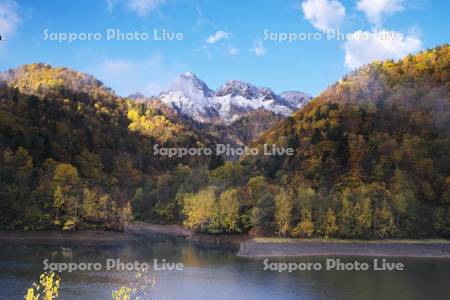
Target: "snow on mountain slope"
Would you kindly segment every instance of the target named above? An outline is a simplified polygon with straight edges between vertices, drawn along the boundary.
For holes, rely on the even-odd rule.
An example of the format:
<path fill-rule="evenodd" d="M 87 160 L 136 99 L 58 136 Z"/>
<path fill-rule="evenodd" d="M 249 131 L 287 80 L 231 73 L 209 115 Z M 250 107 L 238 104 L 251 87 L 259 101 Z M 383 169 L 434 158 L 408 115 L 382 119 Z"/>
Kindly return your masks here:
<path fill-rule="evenodd" d="M 185 72 L 187 73 L 180 74 L 167 90 L 160 94 L 159 99 L 164 103 L 170 106 L 183 114 L 187 115 L 200 122 L 207 122 L 218 117 L 218 109 L 210 99 L 214 96 L 214 92 L 210 90 L 206 84 L 190 72 Z"/>
<path fill-rule="evenodd" d="M 280 94 L 281 97 L 286 100 L 289 104 L 289 105 L 295 106 L 297 110 L 299 108 L 308 102 L 308 101 L 313 97 L 308 94 L 302 92 L 296 91 L 287 91 Z"/>
<path fill-rule="evenodd" d="M 160 94 L 159 99 L 176 110 L 200 122 L 215 122 L 229 124 L 236 120 L 247 112 L 261 109 L 273 112 L 280 115 L 288 116 L 312 98 L 308 95 L 300 92 L 287 92 L 285 96 L 275 94 L 270 88 L 259 88 L 245 82 L 237 80 L 230 80 L 215 92 L 208 88 L 206 84 L 189 71 L 178 76 L 175 81 L 171 84 L 167 90 Z"/>

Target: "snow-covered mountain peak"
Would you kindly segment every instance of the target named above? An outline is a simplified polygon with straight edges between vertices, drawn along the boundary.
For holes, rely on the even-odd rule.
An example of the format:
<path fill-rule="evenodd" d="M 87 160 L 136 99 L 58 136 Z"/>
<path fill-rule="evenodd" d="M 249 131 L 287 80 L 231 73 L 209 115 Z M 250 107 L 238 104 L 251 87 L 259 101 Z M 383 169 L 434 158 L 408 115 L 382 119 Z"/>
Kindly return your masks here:
<path fill-rule="evenodd" d="M 278 98 L 278 94 L 277 96 L 270 88 L 264 87 L 259 89 L 259 96 L 264 99 L 268 100 Z"/>
<path fill-rule="evenodd" d="M 286 100 L 289 105 L 295 108 L 299 108 L 308 102 L 309 102 L 312 97 L 312 96 L 306 93 L 297 91 L 286 91 L 282 93 L 281 92 L 280 97 Z"/>
<path fill-rule="evenodd" d="M 186 77 L 198 78 L 190 71 L 188 71 L 182 74 L 180 74 Z"/>
<path fill-rule="evenodd" d="M 163 94 L 174 92 L 181 92 L 191 97 L 196 97 L 201 95 L 205 97 L 211 97 L 214 93 L 208 87 L 204 82 L 197 77 L 191 72 L 186 72 L 177 76 L 177 77 Z"/>
<path fill-rule="evenodd" d="M 223 96 L 227 95 L 236 96 L 242 96 L 248 99 L 254 99 L 258 97 L 259 96 L 259 92 L 258 88 L 246 82 L 239 80 L 232 80 L 228 81 L 216 91 L 216 96 Z"/>
<path fill-rule="evenodd" d="M 286 99 L 281 95 L 277 95 L 269 88 L 259 88 L 249 83 L 239 80 L 232 80 L 228 81 L 215 92 L 210 89 L 206 84 L 191 72 L 187 72 L 179 75 L 166 91 L 160 94 L 159 98 L 164 103 L 170 106 L 176 110 L 200 122 L 218 122 L 229 124 L 248 112 L 260 109 L 273 112 L 279 115 L 289 116 L 295 110 L 304 104 L 310 97 L 303 93 L 299 92 L 289 92 Z"/>

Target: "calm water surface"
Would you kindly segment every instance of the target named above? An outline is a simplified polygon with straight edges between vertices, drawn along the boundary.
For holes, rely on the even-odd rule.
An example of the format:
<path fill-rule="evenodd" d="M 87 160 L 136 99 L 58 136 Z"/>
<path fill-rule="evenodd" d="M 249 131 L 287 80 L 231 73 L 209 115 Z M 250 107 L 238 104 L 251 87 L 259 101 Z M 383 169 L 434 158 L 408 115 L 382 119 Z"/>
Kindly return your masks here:
<path fill-rule="evenodd" d="M 184 263 L 184 271 L 161 271 L 153 272 L 157 282 L 150 299 L 450 299 L 450 259 L 433 259 L 389 258 L 390 261 L 402 262 L 406 267 L 405 271 L 388 272 L 360 271 L 298 271 L 291 273 L 284 272 L 264 271 L 263 259 L 251 259 L 235 257 L 235 251 L 197 246 L 181 239 L 155 236 L 124 245 L 116 246 L 85 246 L 79 245 L 51 246 L 29 245 L 2 245 L 0 251 L 0 299 L 23 299 L 26 290 L 39 276 L 43 269 L 45 258 L 55 262 L 100 262 L 105 266 L 106 259 L 119 259 L 123 262 L 151 262 L 155 259 Z M 61 299 L 111 299 L 111 291 L 126 283 L 133 276 L 133 272 L 121 271 L 103 271 L 80 271 L 62 274 Z M 279 259 L 280 262 L 320 262 L 324 264 L 326 258 L 312 257 L 310 258 L 299 258 Z M 359 258 L 341 257 L 342 261 L 358 260 L 372 263 L 373 258 Z"/>

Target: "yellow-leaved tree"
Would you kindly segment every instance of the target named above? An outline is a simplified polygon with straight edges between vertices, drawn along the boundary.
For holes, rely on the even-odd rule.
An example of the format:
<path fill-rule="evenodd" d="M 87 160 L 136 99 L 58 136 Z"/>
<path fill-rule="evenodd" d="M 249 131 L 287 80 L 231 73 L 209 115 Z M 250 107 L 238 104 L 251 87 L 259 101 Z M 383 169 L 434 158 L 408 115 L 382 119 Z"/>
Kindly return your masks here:
<path fill-rule="evenodd" d="M 55 299 L 59 296 L 60 278 L 57 274 L 53 272 L 46 272 L 40 275 L 39 281 L 33 283 L 32 287 L 27 290 L 27 294 L 25 296 L 25 300 L 51 300 Z"/>
<path fill-rule="evenodd" d="M 154 277 L 149 276 L 148 270 L 142 270 L 135 273 L 133 280 L 126 285 L 121 287 L 116 290 L 112 291 L 112 300 L 131 300 L 146 299 L 155 286 L 156 281 Z M 51 300 L 59 298 L 59 294 L 60 282 L 61 280 L 59 275 L 52 271 L 41 274 L 38 282 L 34 282 L 32 286 L 27 291 L 24 297 L 25 300 Z"/>

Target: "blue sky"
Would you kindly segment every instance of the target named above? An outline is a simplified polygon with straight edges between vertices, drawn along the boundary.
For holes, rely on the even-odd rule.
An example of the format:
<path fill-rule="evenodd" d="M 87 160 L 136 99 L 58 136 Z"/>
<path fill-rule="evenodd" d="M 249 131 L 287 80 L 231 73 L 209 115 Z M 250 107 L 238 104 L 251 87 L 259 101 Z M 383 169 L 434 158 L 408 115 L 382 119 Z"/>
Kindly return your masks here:
<path fill-rule="evenodd" d="M 227 80 L 238 79 L 248 81 L 258 86 L 268 86 L 278 93 L 287 90 L 299 90 L 315 95 L 352 69 L 375 59 L 399 58 L 408 53 L 449 42 L 450 22 L 447 14 L 450 10 L 450 1 L 426 0 L 306 0 L 302 1 L 278 0 L 257 1 L 219 0 L 118 0 L 38 1 L 0 0 L 0 71 L 32 62 L 44 62 L 56 66 L 64 66 L 92 74 L 123 96 L 139 91 L 147 95 L 156 94 L 166 87 L 176 75 L 189 70 L 205 81 L 212 88 L 217 88 Z M 326 38 L 325 30 L 344 33 L 372 33 L 382 30 L 396 34 L 394 39 L 346 39 Z M 118 41 L 105 39 L 107 29 L 118 29 L 123 33 L 136 31 L 150 34 L 149 40 Z M 59 34 L 75 33 L 77 37 L 84 33 L 99 33 L 103 36 L 98 40 L 58 41 L 44 38 L 46 33 Z M 157 41 L 152 39 L 154 30 L 183 34 L 183 39 L 174 41 Z M 300 34 L 321 34 L 320 38 L 306 40 L 280 41 L 277 33 L 288 34 L 300 38 Z"/>

